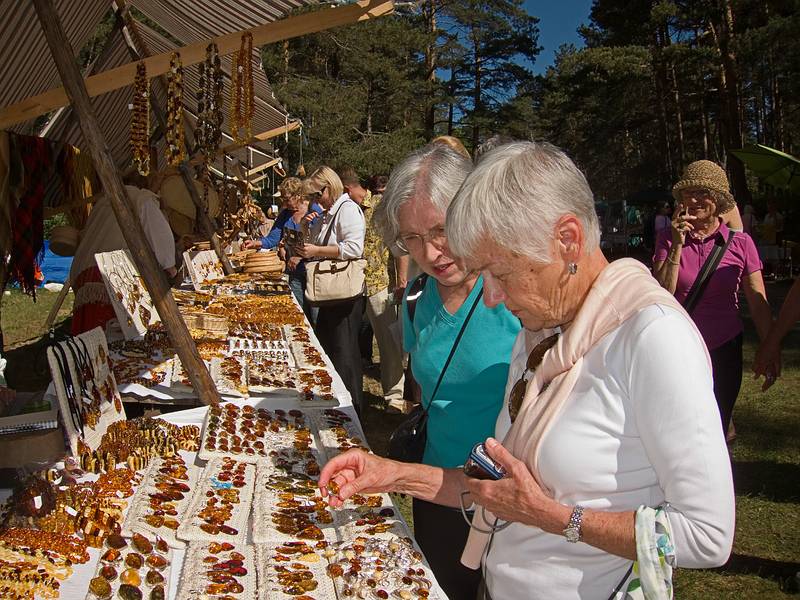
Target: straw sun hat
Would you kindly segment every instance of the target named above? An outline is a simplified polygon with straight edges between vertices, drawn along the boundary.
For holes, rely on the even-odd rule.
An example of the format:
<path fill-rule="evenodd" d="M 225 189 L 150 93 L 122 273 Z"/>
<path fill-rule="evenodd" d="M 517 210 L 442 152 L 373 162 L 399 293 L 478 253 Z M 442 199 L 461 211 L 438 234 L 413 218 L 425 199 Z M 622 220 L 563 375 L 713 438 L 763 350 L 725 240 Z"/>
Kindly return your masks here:
<path fill-rule="evenodd" d="M 722 167 L 711 161 L 705 160 L 700 160 L 692 163 L 687 166 L 681 178 L 673 187 L 672 193 L 676 201 L 681 201 L 681 191 L 685 189 L 700 188 L 713 192 L 716 200 L 718 213 L 722 214 L 727 212 L 735 206 L 735 200 L 730 191 L 730 185 L 726 174 Z"/>

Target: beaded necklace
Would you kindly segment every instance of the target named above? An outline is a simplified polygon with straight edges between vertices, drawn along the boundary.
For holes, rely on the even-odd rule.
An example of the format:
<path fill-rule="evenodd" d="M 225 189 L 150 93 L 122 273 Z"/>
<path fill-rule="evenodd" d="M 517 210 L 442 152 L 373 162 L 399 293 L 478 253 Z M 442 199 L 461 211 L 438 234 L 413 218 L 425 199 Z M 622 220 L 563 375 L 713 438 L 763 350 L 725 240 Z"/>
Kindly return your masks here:
<path fill-rule="evenodd" d="M 145 176 L 149 175 L 150 165 L 149 147 L 150 115 L 149 97 L 150 93 L 149 80 L 147 76 L 145 63 L 142 61 L 137 64 L 134 85 L 133 103 L 128 107 L 132 109 L 132 115 L 130 131 L 130 142 L 133 158 L 133 163 L 141 175 Z"/>
<path fill-rule="evenodd" d="M 247 32 L 242 35 L 240 48 L 232 57 L 231 87 L 230 120 L 232 133 L 236 144 L 243 144 L 252 137 L 252 120 L 254 112 L 254 97 L 252 63 L 252 45 L 253 41 L 251 32 Z M 244 130 L 244 135 L 240 137 L 240 130 Z"/>
<path fill-rule="evenodd" d="M 179 166 L 186 158 L 186 151 L 184 142 L 183 109 L 182 99 L 183 95 L 183 71 L 181 58 L 179 53 L 173 51 L 170 61 L 170 70 L 168 76 L 167 121 L 167 129 L 165 134 L 167 145 L 167 161 L 170 166 Z"/>

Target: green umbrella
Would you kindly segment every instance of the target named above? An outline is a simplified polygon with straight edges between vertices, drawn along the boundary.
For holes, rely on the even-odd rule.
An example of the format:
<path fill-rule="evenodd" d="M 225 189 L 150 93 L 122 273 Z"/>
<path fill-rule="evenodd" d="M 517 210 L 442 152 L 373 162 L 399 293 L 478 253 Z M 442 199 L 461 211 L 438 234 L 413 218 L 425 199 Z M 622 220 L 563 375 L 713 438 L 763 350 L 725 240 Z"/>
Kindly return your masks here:
<path fill-rule="evenodd" d="M 763 181 L 777 188 L 786 188 L 793 192 L 800 193 L 800 160 L 788 154 L 764 145 L 756 144 L 746 146 L 740 150 L 733 150 L 732 153 L 740 159 Z"/>

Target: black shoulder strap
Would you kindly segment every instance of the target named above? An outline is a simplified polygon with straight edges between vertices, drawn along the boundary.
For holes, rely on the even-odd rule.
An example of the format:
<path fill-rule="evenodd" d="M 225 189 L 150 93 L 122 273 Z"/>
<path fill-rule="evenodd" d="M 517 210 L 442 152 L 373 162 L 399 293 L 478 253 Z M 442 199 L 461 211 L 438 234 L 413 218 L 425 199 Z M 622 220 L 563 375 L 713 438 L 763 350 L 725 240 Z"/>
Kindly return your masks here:
<path fill-rule="evenodd" d="M 706 260 L 697 277 L 691 287 L 683 304 L 687 313 L 691 314 L 701 298 L 713 274 L 732 241 L 735 236 L 736 232 L 731 230 L 726 240 L 723 243 L 718 235 L 713 249 Z"/>
<path fill-rule="evenodd" d="M 415 279 L 412 283 L 406 296 L 406 306 L 408 313 L 409 319 L 413 325 L 417 301 L 421 295 L 425 287 L 429 274 L 423 273 L 418 276 Z"/>

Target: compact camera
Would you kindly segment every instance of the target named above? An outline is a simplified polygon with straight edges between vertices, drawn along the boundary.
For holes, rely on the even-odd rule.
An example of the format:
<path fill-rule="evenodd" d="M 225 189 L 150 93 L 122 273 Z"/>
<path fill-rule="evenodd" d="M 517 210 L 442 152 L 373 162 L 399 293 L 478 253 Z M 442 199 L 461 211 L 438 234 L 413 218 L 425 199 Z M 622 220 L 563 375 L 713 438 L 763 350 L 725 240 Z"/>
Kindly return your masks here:
<path fill-rule="evenodd" d="M 503 478 L 506 474 L 505 469 L 491 458 L 487 453 L 483 443 L 477 443 L 473 448 L 463 468 L 465 474 L 469 477 L 484 480 L 498 480 Z"/>

